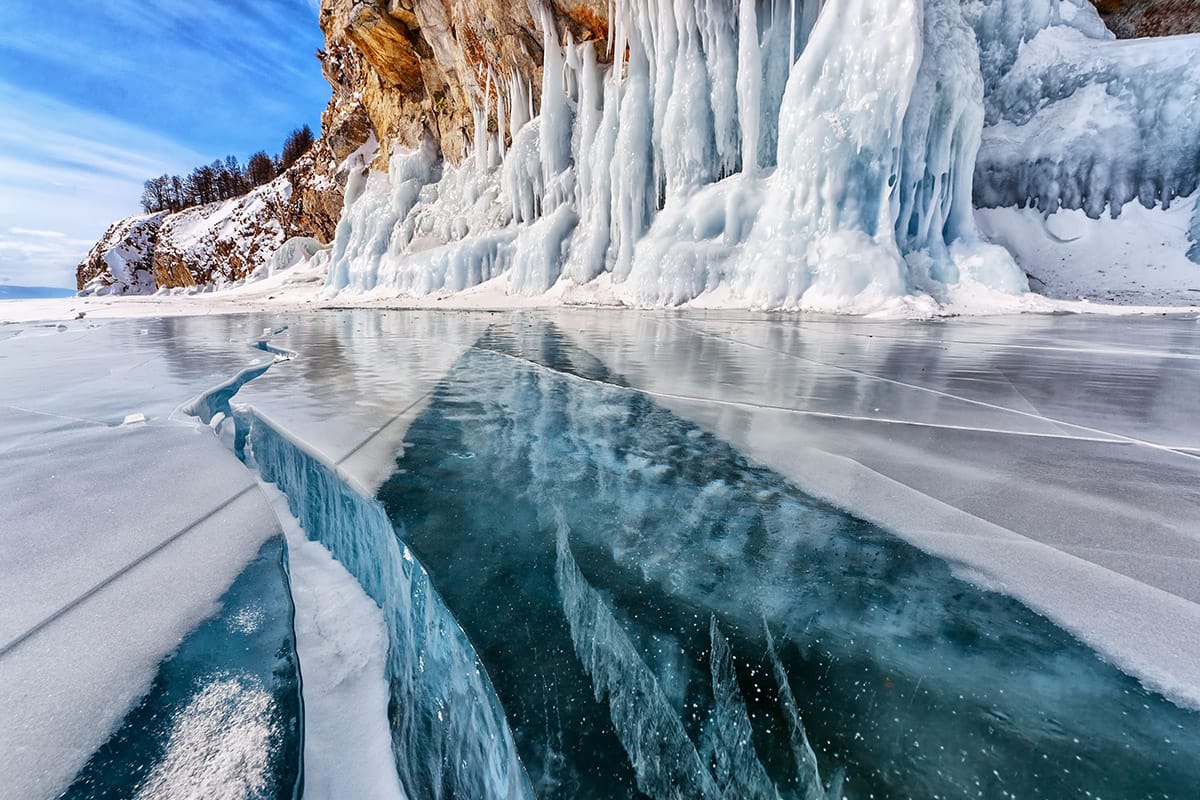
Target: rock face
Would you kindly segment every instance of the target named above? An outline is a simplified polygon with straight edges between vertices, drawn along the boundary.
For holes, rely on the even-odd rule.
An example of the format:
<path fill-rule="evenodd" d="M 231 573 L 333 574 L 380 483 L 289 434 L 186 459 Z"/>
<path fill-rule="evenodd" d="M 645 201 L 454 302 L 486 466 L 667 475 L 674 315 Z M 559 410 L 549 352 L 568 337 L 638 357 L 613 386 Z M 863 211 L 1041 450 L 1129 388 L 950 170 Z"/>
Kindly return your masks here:
<path fill-rule="evenodd" d="M 1108 27 L 1120 38 L 1134 38 L 1183 34 L 1200 32 L 1200 0 L 1093 0 Z"/>
<path fill-rule="evenodd" d="M 152 292 L 156 289 L 153 271 L 152 258 L 160 227 L 168 214 L 162 213 L 130 217 L 113 223 L 100 241 L 96 243 L 77 269 L 77 289 L 120 294 L 139 294 Z"/>
<path fill-rule="evenodd" d="M 519 0 L 357 0 L 323 0 L 320 21 L 327 42 L 323 57 L 324 73 L 334 89 L 331 112 L 345 103 L 361 103 L 381 143 L 379 167 L 386 168 L 386 156 L 396 144 L 415 149 L 427 130 L 451 161 L 459 160 L 474 132 L 473 108 L 484 105 L 486 96 L 494 110 L 499 93 L 511 91 L 526 95 L 536 109 L 543 51 L 541 26 L 530 11 L 539 6 Z M 549 4 L 555 27 L 570 34 L 576 41 L 595 41 L 599 54 L 605 61 L 608 25 L 608 0 L 551 0 Z M 493 116 L 490 128 L 498 129 Z"/>

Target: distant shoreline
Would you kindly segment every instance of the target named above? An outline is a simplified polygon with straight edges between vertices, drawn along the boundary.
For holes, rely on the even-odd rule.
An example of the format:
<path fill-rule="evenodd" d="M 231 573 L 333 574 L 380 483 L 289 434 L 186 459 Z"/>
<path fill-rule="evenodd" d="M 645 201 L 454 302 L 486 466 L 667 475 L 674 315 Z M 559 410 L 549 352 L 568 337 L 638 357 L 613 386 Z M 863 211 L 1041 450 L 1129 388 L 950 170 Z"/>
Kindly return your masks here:
<path fill-rule="evenodd" d="M 30 286 L 20 286 L 0 284 L 0 300 L 15 300 L 61 298 L 74 296 L 77 292 L 73 289 L 58 287 Z"/>

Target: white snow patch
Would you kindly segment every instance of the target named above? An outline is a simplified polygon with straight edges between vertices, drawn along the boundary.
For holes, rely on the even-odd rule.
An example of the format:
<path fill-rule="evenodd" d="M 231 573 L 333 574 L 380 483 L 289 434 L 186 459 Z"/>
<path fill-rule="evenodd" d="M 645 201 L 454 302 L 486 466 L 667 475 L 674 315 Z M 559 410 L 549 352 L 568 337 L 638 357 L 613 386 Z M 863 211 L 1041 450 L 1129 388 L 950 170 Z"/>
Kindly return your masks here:
<path fill-rule="evenodd" d="M 1186 257 L 1190 245 L 1188 233 L 1199 193 L 1166 209 L 1148 209 L 1134 202 L 1126 205 L 1117 219 L 1091 219 L 1081 210 L 1060 210 L 1047 216 L 1037 209 L 1000 208 L 976 210 L 976 219 L 987 236 L 1013 253 L 1019 265 L 1028 272 L 1034 289 L 1053 299 L 1098 301 L 1122 305 L 1183 306 L 1200 304 L 1200 265 Z"/>

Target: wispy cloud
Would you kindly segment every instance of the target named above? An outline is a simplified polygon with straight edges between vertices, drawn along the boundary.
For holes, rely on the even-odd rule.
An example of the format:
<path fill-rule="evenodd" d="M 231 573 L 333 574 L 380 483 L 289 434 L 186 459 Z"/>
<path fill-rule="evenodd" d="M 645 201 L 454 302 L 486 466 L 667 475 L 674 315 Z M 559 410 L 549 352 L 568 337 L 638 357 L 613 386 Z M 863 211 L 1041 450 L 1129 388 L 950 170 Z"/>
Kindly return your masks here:
<path fill-rule="evenodd" d="M 7 123 L 0 127 L 0 276 L 15 284 L 72 285 L 75 266 L 113 220 L 137 212 L 143 180 L 152 175 L 184 171 L 205 159 L 198 153 L 125 121 L 110 119 L 0 82 L 0 115 Z"/>
<path fill-rule="evenodd" d="M 102 4 L 77 0 L 34 5 L 18 1 L 0 4 L 0 73 L 81 108 L 121 115 L 198 149 L 213 149 L 210 158 L 229 153 L 245 155 L 260 148 L 277 148 L 290 128 L 316 119 L 330 94 L 313 53 L 323 42 L 310 0 L 213 0 L 203 3 L 146 3 L 142 0 L 109 0 Z"/>
<path fill-rule="evenodd" d="M 10 234 L 18 236 L 23 236 L 36 239 L 56 239 L 63 238 L 67 235 L 60 231 L 52 231 L 22 228 L 23 227 L 13 227 L 8 230 Z"/>

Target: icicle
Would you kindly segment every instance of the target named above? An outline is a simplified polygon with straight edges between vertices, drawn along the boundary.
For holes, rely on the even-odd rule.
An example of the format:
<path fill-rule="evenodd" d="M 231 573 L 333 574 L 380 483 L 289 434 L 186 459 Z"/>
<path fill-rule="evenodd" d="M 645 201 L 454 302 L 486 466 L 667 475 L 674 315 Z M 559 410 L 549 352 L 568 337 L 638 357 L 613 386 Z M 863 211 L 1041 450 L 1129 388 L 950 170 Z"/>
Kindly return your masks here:
<path fill-rule="evenodd" d="M 921 57 L 921 0 L 900 0 L 882 5 L 872 0 L 844 0 L 821 17 L 789 80 L 780 118 L 778 166 L 750 238 L 739 257 L 733 287 L 754 305 L 777 308 L 808 306 L 846 308 L 858 303 L 873 304 L 906 293 L 906 270 L 894 237 L 895 214 L 889 192 L 899 168 L 900 132 Z"/>
<path fill-rule="evenodd" d="M 524 82 L 519 74 L 514 71 L 508 83 L 510 117 L 509 121 L 510 127 L 510 141 L 515 141 L 518 132 L 532 117 L 530 103 Z"/>
<path fill-rule="evenodd" d="M 613 243 L 615 247 L 614 279 L 619 281 L 628 276 L 633 262 L 634 246 L 649 226 L 656 203 L 653 155 L 653 124 L 650 63 L 647 53 L 639 40 L 631 38 L 628 42 L 629 52 L 625 79 L 621 86 L 620 106 L 616 145 L 612 164 L 612 195 Z"/>
<path fill-rule="evenodd" d="M 505 117 L 506 111 L 505 100 L 499 88 L 499 82 L 497 79 L 494 84 L 496 88 L 496 112 L 497 120 L 496 145 L 499 161 L 503 162 L 506 152 L 506 143 L 505 139 L 507 122 Z M 494 73 L 489 73 L 489 80 L 493 80 Z"/>
<path fill-rule="evenodd" d="M 547 182 L 568 167 L 570 162 L 569 153 L 572 121 L 570 108 L 563 90 L 564 76 L 564 57 L 552 13 L 542 5 L 540 23 L 543 29 L 543 82 L 541 96 L 541 139 L 540 146 L 543 174 Z"/>
<path fill-rule="evenodd" d="M 329 282 L 332 288 L 389 285 L 423 291 L 463 286 L 509 268 L 509 291 L 544 292 L 564 270 L 577 283 L 592 281 L 607 269 L 620 299 L 653 304 L 684 302 L 723 288 L 739 303 L 773 307 L 876 305 L 917 288 L 936 294 L 959 274 L 1002 288 L 1021 288 L 974 231 L 969 201 L 971 156 L 978 141 L 977 87 L 954 76 L 977 69 L 950 0 L 844 0 L 825 6 L 822 0 L 609 0 L 611 68 L 600 66 L 594 44 L 561 41 L 553 3 L 531 0 L 530 10 L 542 33 L 544 59 L 541 85 L 535 88 L 525 74 L 487 71 L 470 104 L 475 129 L 459 167 L 416 159 L 422 179 L 383 175 L 364 191 L 349 194 Z M 952 21 L 946 46 L 925 20 Z M 361 251 L 348 256 L 340 243 L 348 235 Z M 924 47 L 935 55 L 919 79 Z"/>
<path fill-rule="evenodd" d="M 761 47 L 758 36 L 758 27 L 755 0 L 740 0 L 738 19 L 738 70 L 737 79 L 738 113 L 742 134 L 742 152 L 743 172 L 752 175 L 759 169 L 758 151 L 762 73 Z"/>
<path fill-rule="evenodd" d="M 666 201 L 688 196 L 698 188 L 716 179 L 718 171 L 714 126 L 710 104 L 711 92 L 705 55 L 702 50 L 693 0 L 674 0 L 673 31 L 676 50 L 671 68 L 659 70 L 671 79 L 667 90 L 656 90 L 655 103 L 665 107 L 661 133 L 662 167 Z"/>
<path fill-rule="evenodd" d="M 740 166 L 740 129 L 737 117 L 737 73 L 738 69 L 736 15 L 731 10 L 728 0 L 702 0 L 697 11 L 697 20 L 710 83 L 710 96 L 708 103 L 712 111 L 713 129 L 717 156 L 716 173 L 719 178 L 734 174 Z"/>
<path fill-rule="evenodd" d="M 789 69 L 795 63 L 796 57 L 796 0 L 789 0 L 790 11 L 789 16 L 789 33 L 790 37 L 789 42 Z"/>
<path fill-rule="evenodd" d="M 476 169 L 480 172 L 487 170 L 488 96 L 491 81 L 485 83 L 481 106 L 477 99 L 472 99 L 470 104 L 474 125 L 473 149 Z"/>
<path fill-rule="evenodd" d="M 612 164 L 617 135 L 617 120 L 620 87 L 616 80 L 606 80 L 592 47 L 586 43 L 581 46 L 579 85 L 580 89 L 578 122 L 579 132 L 579 152 L 576 159 L 577 177 L 577 204 L 581 221 L 572 243 L 566 272 L 576 283 L 586 283 L 605 271 L 611 237 L 612 205 Z M 611 70 L 619 71 L 619 64 Z"/>

